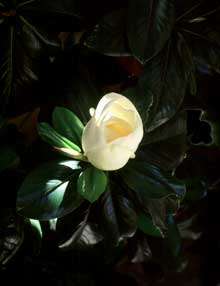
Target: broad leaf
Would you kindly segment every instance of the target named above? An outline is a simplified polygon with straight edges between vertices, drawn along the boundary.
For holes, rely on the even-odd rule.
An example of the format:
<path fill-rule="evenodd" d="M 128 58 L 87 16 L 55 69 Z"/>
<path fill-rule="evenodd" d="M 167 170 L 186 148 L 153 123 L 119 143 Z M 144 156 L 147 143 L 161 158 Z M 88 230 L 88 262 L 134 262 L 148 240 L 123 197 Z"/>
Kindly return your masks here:
<path fill-rule="evenodd" d="M 107 183 L 107 178 L 104 172 L 95 168 L 96 167 L 90 167 L 81 172 L 79 176 L 77 183 L 77 189 L 78 193 L 91 203 L 95 202 L 106 189 Z"/>
<path fill-rule="evenodd" d="M 143 0 L 135 0 L 137 1 L 130 0 L 129 2 L 127 22 L 127 31 L 129 44 L 132 52 L 134 56 L 144 63 L 150 58 L 157 54 L 164 46 L 170 37 L 173 28 L 175 17 L 174 18 L 175 8 L 174 6 L 175 2 L 174 0 L 158 0 L 160 1 L 152 0 L 145 1 Z"/>
<path fill-rule="evenodd" d="M 81 146 L 81 139 L 84 126 L 83 125 L 79 118 L 71 111 L 66 108 L 60 107 L 56 107 L 52 115 L 53 122 L 53 126 L 57 132 L 71 141 L 75 143 L 79 146 Z"/>
<path fill-rule="evenodd" d="M 22 184 L 18 192 L 17 201 L 17 209 L 18 213 L 26 217 L 27 217 L 39 220 L 47 220 L 63 216 L 69 213 L 78 207 L 81 203 L 83 199 L 81 197 L 77 192 L 76 188 L 76 184 L 80 168 L 77 161 L 70 161 L 52 162 L 44 164 L 33 171 L 28 175 Z"/>
<path fill-rule="evenodd" d="M 153 165 L 146 162 L 129 162 L 127 165 L 120 173 L 126 185 L 131 189 L 137 193 L 141 200 L 145 201 L 148 199 L 158 199 L 166 197 L 172 195 L 180 197 L 183 197 L 185 193 L 185 188 L 184 184 L 169 173 L 161 171 L 159 168 Z"/>
<path fill-rule="evenodd" d="M 38 132 L 42 139 L 51 145 L 60 149 L 62 148 L 67 149 L 72 149 L 76 151 L 77 152 L 81 152 L 81 149 L 75 144 L 65 137 L 60 134 L 47 123 L 45 122 L 43 122 L 38 124 Z"/>
<path fill-rule="evenodd" d="M 127 46 L 126 35 L 126 29 L 127 9 L 120 9 L 114 11 L 109 14 L 104 16 L 101 20 L 94 28 L 94 29 L 86 40 L 86 45 L 91 48 L 103 54 L 114 56 L 124 56 L 131 55 Z"/>

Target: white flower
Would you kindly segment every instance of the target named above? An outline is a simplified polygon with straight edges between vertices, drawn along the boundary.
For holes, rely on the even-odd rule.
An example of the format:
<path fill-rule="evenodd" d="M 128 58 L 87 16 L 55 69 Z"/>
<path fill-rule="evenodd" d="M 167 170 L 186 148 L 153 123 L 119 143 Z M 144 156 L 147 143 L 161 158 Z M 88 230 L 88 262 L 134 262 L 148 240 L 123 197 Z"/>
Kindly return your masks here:
<path fill-rule="evenodd" d="M 130 100 L 120 94 L 114 93 L 109 93 L 102 97 L 97 106 L 96 110 L 90 109 L 91 118 L 84 128 L 82 139 L 82 146 L 85 155 L 90 163 L 99 169 L 104 170 L 116 170 L 122 168 L 127 163 L 130 158 L 134 158 L 138 146 L 143 136 L 143 126 L 141 118 L 137 110 Z"/>

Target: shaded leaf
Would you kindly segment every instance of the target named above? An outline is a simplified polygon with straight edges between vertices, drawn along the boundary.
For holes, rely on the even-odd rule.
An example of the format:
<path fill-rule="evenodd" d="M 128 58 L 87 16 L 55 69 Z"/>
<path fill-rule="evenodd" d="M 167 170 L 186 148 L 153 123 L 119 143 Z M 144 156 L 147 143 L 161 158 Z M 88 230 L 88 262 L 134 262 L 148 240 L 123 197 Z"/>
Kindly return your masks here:
<path fill-rule="evenodd" d="M 127 165 L 120 173 L 124 181 L 127 186 L 138 194 L 143 201 L 145 201 L 148 199 L 157 199 L 165 197 L 171 195 L 183 197 L 185 193 L 185 188 L 184 184 L 169 173 L 161 171 L 158 167 L 146 162 L 132 162 L 130 161 Z"/>
<path fill-rule="evenodd" d="M 77 183 L 77 192 L 83 197 L 87 200 L 92 203 L 95 202 L 106 189 L 107 183 L 107 178 L 104 172 L 95 168 L 96 167 L 90 167 L 80 173 Z"/>
<path fill-rule="evenodd" d="M 143 74 L 139 81 L 144 81 L 144 85 L 146 96 L 150 93 L 152 98 L 152 101 L 149 106 L 145 106 L 148 113 L 148 118 L 147 122 L 145 126 L 145 130 L 147 133 L 152 131 L 168 121 L 178 112 L 184 99 L 185 95 L 186 89 L 188 85 L 189 76 L 193 67 L 190 65 L 183 64 L 184 62 L 178 50 L 178 39 L 174 38 L 168 42 L 162 51 L 145 65 L 145 69 Z"/>
<path fill-rule="evenodd" d="M 119 244 L 120 238 L 131 237 L 135 234 L 137 227 L 137 215 L 132 201 L 127 198 L 124 194 L 120 192 L 120 188 L 119 190 L 116 184 L 109 187 L 103 196 L 101 201 L 103 214 L 102 221 L 102 227 L 104 231 L 105 235 L 106 243 L 111 246 L 115 246 Z"/>
<path fill-rule="evenodd" d="M 57 132 L 66 138 L 75 143 L 79 146 L 81 146 L 81 139 L 84 126 L 83 125 L 79 118 L 71 111 L 66 108 L 60 107 L 56 107 L 52 115 L 53 122 L 53 126 Z"/>
<path fill-rule="evenodd" d="M 49 56 L 57 52 L 59 45 L 56 39 L 51 37 L 40 25 L 36 26 L 35 25 L 30 18 L 35 14 L 33 7 L 33 1 L 21 1 L 18 3 L 13 3 L 8 1 L 4 3 L 2 7 L 0 7 L 0 37 L 2 44 L 0 50 L 0 83 L 1 105 L 0 112 L 4 113 L 10 113 L 9 106 L 16 109 L 15 105 L 22 100 L 27 99 L 26 104 L 27 106 L 33 104 L 28 101 L 26 94 L 33 95 L 40 86 L 39 81 L 44 74 L 50 63 Z M 32 101 L 36 101 L 36 97 L 32 97 Z M 24 108 L 21 104 L 20 109 Z M 7 11 L 10 15 L 7 17 Z"/>
<path fill-rule="evenodd" d="M 17 154 L 16 153 L 13 148 L 9 147 L 1 147 L 0 150 L 0 172 L 6 169 L 16 166 L 19 162 L 19 158 Z"/>
<path fill-rule="evenodd" d="M 43 164 L 43 165 L 37 168 L 28 175 L 22 184 L 18 192 L 17 201 L 17 210 L 19 214 L 33 219 L 46 220 L 63 216 L 69 213 L 78 207 L 81 203 L 82 199 L 76 190 L 76 183 L 78 176 L 80 167 L 78 165 L 78 161 L 71 161 L 51 162 Z"/>
<path fill-rule="evenodd" d="M 98 243 L 102 240 L 102 236 L 98 231 L 98 226 L 89 222 L 88 219 L 90 212 L 90 208 L 86 205 L 82 206 L 70 214 L 62 218 L 58 219 L 57 226 L 57 231 L 60 242 L 58 247 L 62 250 L 65 251 L 73 249 L 78 249 L 76 250 L 87 248 L 93 246 Z"/>
<path fill-rule="evenodd" d="M 168 246 L 170 251 L 174 257 L 176 257 L 180 254 L 182 243 L 179 230 L 172 215 L 168 215 L 167 220 L 167 227 L 166 238 L 166 242 Z"/>
<path fill-rule="evenodd" d="M 154 224 L 150 215 L 147 215 L 143 213 L 141 213 L 138 218 L 138 228 L 145 233 L 153 236 L 160 237 L 161 237 L 161 233 L 159 228 L 155 225 Z"/>
<path fill-rule="evenodd" d="M 135 1 L 131 0 L 129 2 L 127 22 L 127 31 L 129 44 L 132 52 L 134 56 L 138 58 L 143 63 L 156 54 L 161 51 L 165 44 L 168 40 L 170 38 L 174 23 L 175 18 L 174 17 L 175 9 L 173 0 L 161 0 L 157 1 L 153 0 L 146 1 L 142 0 Z"/>
<path fill-rule="evenodd" d="M 93 49 L 103 54 L 114 56 L 125 56 L 130 55 L 129 48 L 128 50 L 126 39 L 126 27 L 127 9 L 120 9 L 114 11 L 109 14 L 105 15 L 101 20 L 94 28 L 87 38 L 85 43 L 88 47 Z"/>

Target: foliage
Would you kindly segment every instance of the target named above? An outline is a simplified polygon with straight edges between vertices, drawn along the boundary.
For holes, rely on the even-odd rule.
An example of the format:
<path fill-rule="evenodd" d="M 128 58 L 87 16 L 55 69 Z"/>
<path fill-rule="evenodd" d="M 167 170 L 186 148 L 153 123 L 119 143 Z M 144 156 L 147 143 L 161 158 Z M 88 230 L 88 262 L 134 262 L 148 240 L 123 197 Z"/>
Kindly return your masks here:
<path fill-rule="evenodd" d="M 0 263 L 5 266 L 19 249 L 25 236 L 33 237 L 36 242 L 35 250 L 39 255 L 50 224 L 53 229 L 55 243 L 61 251 L 80 251 L 97 255 L 98 261 L 104 252 L 105 264 L 115 265 L 128 250 L 130 261 L 148 261 L 150 253 L 157 262 L 157 253 L 150 244 L 152 240 L 163 249 L 160 264 L 166 276 L 168 266 L 183 265 L 184 240 L 200 236 L 192 228 L 194 218 L 199 214 L 194 207 L 219 188 L 219 176 L 217 171 L 219 151 L 219 114 L 217 106 L 218 96 L 212 86 L 219 81 L 220 55 L 220 9 L 218 1 L 169 1 L 165 0 L 96 1 L 23 0 L 11 1 L 0 0 L 0 132 L 0 178 L 8 183 L 7 194 L 2 196 L 3 210 L 7 204 L 15 219 L 12 234 L 8 233 L 8 212 L 2 211 L 0 222 Z M 138 109 L 144 123 L 144 137 L 134 158 L 123 168 L 113 172 L 98 170 L 88 162 L 83 153 L 81 142 L 83 129 L 89 118 L 89 108 L 95 107 L 102 96 L 109 92 L 118 92 L 129 98 Z M 205 124 L 210 130 L 210 144 L 193 144 L 193 135 Z M 190 114 L 196 110 L 202 111 L 193 130 Z M 10 235 L 16 237 L 14 246 L 9 250 Z M 130 255 L 129 248 L 130 242 L 137 251 Z M 139 258 L 138 249 L 144 254 Z"/>

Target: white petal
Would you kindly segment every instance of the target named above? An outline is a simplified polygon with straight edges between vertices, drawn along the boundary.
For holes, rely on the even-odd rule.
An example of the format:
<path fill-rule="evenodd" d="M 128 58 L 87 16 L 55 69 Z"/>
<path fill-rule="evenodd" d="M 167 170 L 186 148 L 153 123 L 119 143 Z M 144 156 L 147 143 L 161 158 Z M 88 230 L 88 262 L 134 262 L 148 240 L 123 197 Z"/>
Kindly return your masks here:
<path fill-rule="evenodd" d="M 103 170 L 110 171 L 119 169 L 123 167 L 134 154 L 129 150 L 124 147 L 117 145 L 111 144 L 113 145 L 106 145 L 105 147 L 91 150 L 92 151 L 87 152 L 87 155 L 89 162 L 97 168 Z"/>

